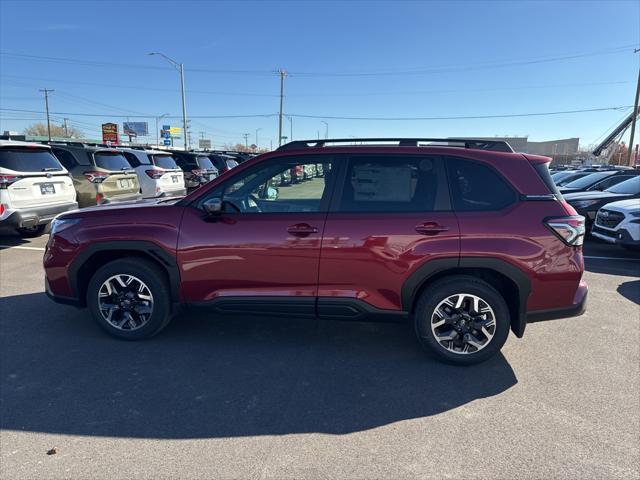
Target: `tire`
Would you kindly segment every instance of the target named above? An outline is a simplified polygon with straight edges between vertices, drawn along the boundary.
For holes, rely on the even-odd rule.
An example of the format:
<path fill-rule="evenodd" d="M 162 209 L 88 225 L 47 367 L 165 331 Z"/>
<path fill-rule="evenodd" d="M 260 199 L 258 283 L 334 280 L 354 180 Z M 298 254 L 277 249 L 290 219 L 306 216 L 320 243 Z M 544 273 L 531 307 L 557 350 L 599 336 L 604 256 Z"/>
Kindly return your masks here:
<path fill-rule="evenodd" d="M 24 238 L 33 238 L 41 236 L 45 231 L 47 224 L 42 224 L 31 227 L 18 228 L 16 229 L 20 236 Z"/>
<path fill-rule="evenodd" d="M 445 362 L 458 365 L 470 365 L 482 362 L 499 352 L 506 341 L 510 330 L 510 314 L 504 299 L 496 289 L 484 281 L 472 276 L 462 275 L 454 275 L 437 281 L 426 289 L 419 298 L 414 311 L 414 323 L 416 335 L 421 343 L 434 357 Z M 472 316 L 465 312 L 467 306 L 474 306 L 474 297 L 478 299 L 477 307 L 487 313 L 479 315 L 471 308 Z M 455 309 L 459 300 L 459 294 L 464 294 L 461 309 Z M 469 344 L 463 340 L 465 337 L 480 347 Z M 444 341 L 436 340 L 436 333 L 445 338 Z M 446 336 L 455 336 L 455 340 L 447 341 Z M 491 334 L 491 338 L 483 333 L 485 331 Z M 442 326 L 434 326 L 442 321 Z M 449 348 L 443 346 L 446 341 Z"/>
<path fill-rule="evenodd" d="M 137 340 L 149 338 L 160 332 L 171 321 L 171 293 L 165 274 L 162 269 L 150 261 L 138 258 L 124 258 L 107 263 L 98 269 L 89 282 L 87 290 L 87 305 L 95 321 L 106 331 L 116 337 L 128 340 Z M 130 277 L 134 278 L 129 286 L 123 286 L 120 281 L 126 283 Z M 105 310 L 100 308 L 109 305 L 118 307 Z M 144 284 L 145 289 L 140 287 L 140 283 Z M 109 279 L 109 286 L 104 285 Z M 112 295 L 106 296 L 110 290 Z M 99 299 L 99 294 L 105 297 Z M 111 322 L 105 317 L 111 317 Z M 122 323 L 119 327 L 115 324 Z"/>

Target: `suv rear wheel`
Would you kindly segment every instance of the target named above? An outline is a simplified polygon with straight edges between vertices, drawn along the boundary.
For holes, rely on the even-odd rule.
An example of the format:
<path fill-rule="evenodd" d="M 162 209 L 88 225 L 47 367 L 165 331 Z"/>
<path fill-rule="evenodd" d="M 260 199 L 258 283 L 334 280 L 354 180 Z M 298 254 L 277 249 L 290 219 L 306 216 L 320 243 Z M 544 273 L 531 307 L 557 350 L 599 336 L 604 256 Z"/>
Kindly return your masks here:
<path fill-rule="evenodd" d="M 125 339 L 134 340 L 148 338 L 158 333 L 168 324 L 171 318 L 171 294 L 163 273 L 159 267 L 147 260 L 136 258 L 126 258 L 109 262 L 99 269 L 90 280 L 87 291 L 87 304 L 94 318 L 101 327 L 114 336 Z"/>
<path fill-rule="evenodd" d="M 415 331 L 422 344 L 436 357 L 447 362 L 462 365 L 469 365 L 485 361 L 499 351 L 506 341 L 510 326 L 510 317 L 508 308 L 503 298 L 497 290 L 487 283 L 475 277 L 463 275 L 456 275 L 439 280 L 425 290 L 419 299 L 414 314 Z"/>

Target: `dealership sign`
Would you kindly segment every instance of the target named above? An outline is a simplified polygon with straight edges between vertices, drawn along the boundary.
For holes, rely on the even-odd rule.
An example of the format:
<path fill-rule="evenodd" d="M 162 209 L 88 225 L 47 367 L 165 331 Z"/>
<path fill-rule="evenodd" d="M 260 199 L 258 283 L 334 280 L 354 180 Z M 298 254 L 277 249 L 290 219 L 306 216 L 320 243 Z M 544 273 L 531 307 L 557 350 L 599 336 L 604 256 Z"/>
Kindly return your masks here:
<path fill-rule="evenodd" d="M 112 123 L 106 123 L 102 125 L 102 137 L 103 143 L 110 145 L 117 145 L 119 142 L 118 128 L 118 124 Z"/>
<path fill-rule="evenodd" d="M 138 136 L 148 136 L 148 122 L 123 122 L 123 134 L 131 137 Z"/>

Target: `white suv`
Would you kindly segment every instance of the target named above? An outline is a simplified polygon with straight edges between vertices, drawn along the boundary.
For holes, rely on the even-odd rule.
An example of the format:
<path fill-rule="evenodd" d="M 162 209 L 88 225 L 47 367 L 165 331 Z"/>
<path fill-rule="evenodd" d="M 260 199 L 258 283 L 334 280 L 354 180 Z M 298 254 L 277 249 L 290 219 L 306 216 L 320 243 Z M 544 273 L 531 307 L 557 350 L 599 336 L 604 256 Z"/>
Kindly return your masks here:
<path fill-rule="evenodd" d="M 53 154 L 50 147 L 42 144 L 7 140 L 0 140 L 0 227 L 15 228 L 23 237 L 33 237 L 41 235 L 47 226 L 57 214 L 78 208 L 76 192 L 68 172 Z"/>
<path fill-rule="evenodd" d="M 605 241 L 618 244 L 626 248 L 636 249 L 640 248 L 640 198 L 635 198 L 610 203 L 600 208 L 596 216 L 595 222 L 591 232 L 593 236 Z"/>
<path fill-rule="evenodd" d="M 121 151 L 131 165 L 135 170 L 141 187 L 141 191 L 144 198 L 150 198 L 170 196 L 184 196 L 186 192 L 184 173 L 176 163 L 174 158 L 169 152 L 158 150 L 151 150 L 132 148 L 122 148 Z"/>

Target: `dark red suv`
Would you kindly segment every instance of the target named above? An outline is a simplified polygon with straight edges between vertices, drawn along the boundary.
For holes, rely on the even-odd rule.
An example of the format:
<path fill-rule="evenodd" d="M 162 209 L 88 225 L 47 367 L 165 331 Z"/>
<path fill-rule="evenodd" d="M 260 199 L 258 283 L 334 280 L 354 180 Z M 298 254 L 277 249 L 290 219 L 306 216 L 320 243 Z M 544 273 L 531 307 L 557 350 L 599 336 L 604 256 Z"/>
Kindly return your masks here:
<path fill-rule="evenodd" d="M 511 330 L 521 338 L 528 322 L 578 315 L 585 310 L 587 287 L 582 279 L 584 220 L 561 198 L 548 174 L 549 158 L 515 153 L 506 142 L 462 139 L 349 140 L 296 141 L 248 161 L 183 199 L 154 200 L 96 207 L 64 214 L 55 219 L 44 260 L 47 293 L 54 301 L 87 307 L 98 323 L 112 335 L 128 339 L 147 338 L 161 331 L 180 304 L 208 306 L 218 313 L 377 321 L 412 321 L 419 340 L 440 359 L 461 364 L 479 363 L 499 351 Z M 323 164 L 323 175 L 298 183 L 282 185 L 282 173 L 295 168 Z"/>

